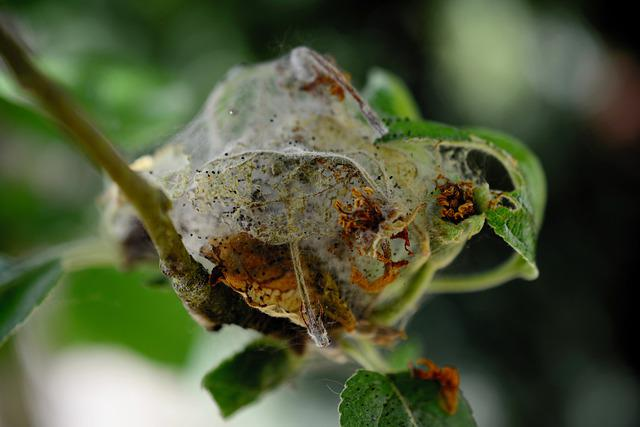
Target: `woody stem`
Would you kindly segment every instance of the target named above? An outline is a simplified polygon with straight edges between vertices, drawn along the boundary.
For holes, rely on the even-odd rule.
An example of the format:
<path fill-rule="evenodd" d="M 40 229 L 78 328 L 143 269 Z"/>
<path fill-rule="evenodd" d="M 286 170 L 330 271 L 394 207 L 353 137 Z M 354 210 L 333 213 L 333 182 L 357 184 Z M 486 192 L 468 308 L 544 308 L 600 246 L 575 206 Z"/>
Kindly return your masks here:
<path fill-rule="evenodd" d="M 191 314 L 207 327 L 213 328 L 226 323 L 232 323 L 266 332 L 288 334 L 288 322 L 271 318 L 247 306 L 239 295 L 224 286 L 208 286 L 208 272 L 189 255 L 169 215 L 171 204 L 163 192 L 153 186 L 131 169 L 104 134 L 96 127 L 61 88 L 35 67 L 25 49 L 0 21 L 0 54 L 18 82 L 58 124 L 97 167 L 105 171 L 117 185 L 135 209 L 158 253 L 163 273 L 171 279 L 175 291 Z"/>

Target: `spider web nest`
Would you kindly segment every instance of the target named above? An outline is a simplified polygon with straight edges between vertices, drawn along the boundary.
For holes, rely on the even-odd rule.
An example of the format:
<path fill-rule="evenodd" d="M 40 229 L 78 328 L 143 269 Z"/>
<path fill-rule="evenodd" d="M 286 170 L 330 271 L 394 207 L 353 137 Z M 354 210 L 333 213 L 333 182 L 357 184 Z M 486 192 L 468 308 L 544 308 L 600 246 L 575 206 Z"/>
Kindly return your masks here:
<path fill-rule="evenodd" d="M 255 296 L 256 287 L 236 288 L 253 305 L 270 315 L 287 317 L 295 323 L 307 326 L 317 343 L 323 343 L 323 334 L 322 313 L 351 329 L 353 320 L 338 305 L 344 301 L 356 320 L 365 313 L 378 296 L 353 285 L 355 268 L 364 283 L 374 286 L 378 277 L 396 278 L 391 266 L 408 264 L 416 254 L 426 259 L 429 249 L 428 224 L 423 207 L 425 194 L 433 191 L 438 174 L 481 183 L 482 177 L 466 161 L 470 149 L 434 144 L 413 145 L 407 152 L 416 154 L 416 159 L 390 146 L 372 144 L 387 132 L 386 127 L 350 84 L 347 77 L 330 60 L 303 46 L 277 61 L 233 69 L 213 91 L 199 115 L 169 143 L 151 155 L 141 157 L 131 166 L 165 192 L 173 204 L 170 214 L 190 254 L 210 270 L 220 266 L 224 250 L 214 245 L 233 236 L 247 236 L 243 241 L 253 247 L 290 245 L 298 291 L 292 300 L 286 271 L 275 281 L 261 283 L 260 295 Z M 134 212 L 117 196 L 109 208 L 110 227 L 119 236 L 126 236 Z M 325 280 L 322 284 L 307 284 L 310 290 L 306 298 L 299 282 Z M 362 215 L 381 218 L 377 221 L 370 218 L 369 227 L 361 226 Z M 404 274 L 411 275 L 416 268 L 408 268 Z M 254 270 L 248 278 L 257 281 Z"/>

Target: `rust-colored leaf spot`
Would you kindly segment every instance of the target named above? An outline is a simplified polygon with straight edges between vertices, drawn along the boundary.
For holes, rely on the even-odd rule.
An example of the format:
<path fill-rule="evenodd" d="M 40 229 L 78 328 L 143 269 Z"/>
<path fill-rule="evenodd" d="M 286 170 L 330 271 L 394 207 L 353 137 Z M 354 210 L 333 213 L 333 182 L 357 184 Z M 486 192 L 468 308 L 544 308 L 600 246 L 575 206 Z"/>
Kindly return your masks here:
<path fill-rule="evenodd" d="M 421 358 L 416 361 L 415 367 L 410 364 L 410 370 L 413 377 L 423 380 L 434 380 L 438 382 L 440 386 L 440 403 L 443 410 L 452 416 L 457 411 L 459 386 L 460 380 L 458 370 L 453 367 L 445 366 L 441 368 L 436 365 L 433 361 L 425 358 Z"/>
<path fill-rule="evenodd" d="M 356 232 L 369 230 L 376 232 L 385 218 L 379 204 L 374 200 L 372 196 L 374 192 L 370 187 L 365 187 L 362 191 L 356 188 L 352 188 L 352 195 L 354 200 L 353 204 L 344 204 L 337 199 L 334 204 L 339 213 L 338 223 L 342 227 L 345 237 L 351 239 Z"/>
<path fill-rule="evenodd" d="M 445 220 L 456 224 L 471 216 L 476 212 L 473 195 L 473 184 L 467 181 L 463 181 L 458 183 L 453 183 L 446 179 L 443 184 L 439 184 L 436 180 L 436 186 L 440 193 L 437 197 L 436 203 L 443 208 L 440 211 L 440 217 Z M 437 179 L 444 179 L 440 175 Z"/>
<path fill-rule="evenodd" d="M 367 292 L 376 293 L 382 290 L 396 279 L 399 274 L 401 269 L 410 263 L 406 260 L 396 261 L 391 260 L 391 250 L 389 246 L 386 242 L 383 242 L 381 246 L 383 251 L 376 254 L 376 259 L 384 264 L 384 272 L 381 276 L 371 281 L 367 279 L 363 273 L 356 267 L 352 265 L 351 282 Z"/>

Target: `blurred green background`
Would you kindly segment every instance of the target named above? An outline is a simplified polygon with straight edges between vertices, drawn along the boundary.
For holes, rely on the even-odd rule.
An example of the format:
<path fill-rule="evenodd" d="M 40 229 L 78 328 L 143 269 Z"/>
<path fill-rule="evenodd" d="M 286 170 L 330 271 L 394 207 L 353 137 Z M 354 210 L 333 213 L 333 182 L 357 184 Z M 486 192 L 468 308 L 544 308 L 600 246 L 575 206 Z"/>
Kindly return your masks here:
<path fill-rule="evenodd" d="M 1 0 L 3 19 L 21 32 L 43 69 L 62 83 L 130 159 L 166 141 L 194 116 L 217 80 L 234 64 L 272 59 L 301 44 L 332 55 L 360 88 L 370 67 L 381 66 L 401 76 L 413 91 L 426 118 L 456 125 L 481 125 L 509 132 L 524 140 L 540 156 L 549 180 L 549 202 L 538 251 L 541 276 L 535 283 L 516 282 L 478 294 L 439 296 L 426 303 L 407 329 L 423 353 L 439 363 L 453 364 L 461 370 L 463 386 L 482 426 L 640 426 L 640 361 L 632 322 L 638 230 L 636 194 L 640 180 L 640 60 L 632 14 L 612 1 L 448 0 L 346 2 L 310 0 L 243 1 Z M 55 380 L 65 354 L 80 348 L 116 349 L 198 389 L 198 378 L 226 351 L 239 346 L 246 334 L 228 330 L 216 338 L 201 332 L 170 292 L 155 285 L 159 275 L 154 271 L 122 272 L 105 268 L 73 274 L 65 279 L 14 341 L 0 353 L 0 425 L 83 425 L 68 414 L 99 414 L 72 401 L 77 380 Z M 0 253 L 18 256 L 79 237 L 97 234 L 102 178 L 17 88 L 0 67 Z M 234 418 L 234 425 L 336 425 L 336 392 L 351 368 L 321 364 L 294 384 L 298 391 L 286 390 Z M 215 405 L 198 394 L 205 415 L 189 419 L 182 425 L 217 425 Z M 152 425 L 146 414 L 163 411 L 134 406 L 128 419 L 135 425 Z M 456 268 L 474 268 L 474 248 L 487 248 L 480 235 Z M 88 372 L 106 371 L 92 352 Z M 189 401 L 175 403 L 175 413 L 189 412 Z M 169 415 L 153 425 L 177 425 Z M 52 398 L 51 388 L 70 395 Z M 168 396 L 149 399 L 159 406 Z M 57 408 L 69 400 L 67 411 Z"/>

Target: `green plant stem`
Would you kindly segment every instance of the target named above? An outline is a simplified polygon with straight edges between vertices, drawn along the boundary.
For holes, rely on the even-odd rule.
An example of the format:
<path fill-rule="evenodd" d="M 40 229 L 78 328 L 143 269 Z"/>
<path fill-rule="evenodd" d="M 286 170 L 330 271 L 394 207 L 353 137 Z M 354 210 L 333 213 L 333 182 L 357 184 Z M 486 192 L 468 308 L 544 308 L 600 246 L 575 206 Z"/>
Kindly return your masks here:
<path fill-rule="evenodd" d="M 391 368 L 386 359 L 382 355 L 377 346 L 370 341 L 366 339 L 359 339 L 360 348 L 362 352 L 372 363 L 376 368 L 378 372 L 390 372 Z"/>
<path fill-rule="evenodd" d="M 439 293 L 442 292 L 465 292 L 482 290 L 497 286 L 516 278 L 528 278 L 525 269 L 527 265 L 525 261 L 517 253 L 508 260 L 494 269 L 469 275 L 451 276 L 438 277 L 434 278 L 429 286 L 429 292 Z"/>
<path fill-rule="evenodd" d="M 528 269 L 528 263 L 518 254 L 514 254 L 511 258 L 493 269 L 469 275 L 434 277 L 435 273 L 439 267 L 428 261 L 410 280 L 405 286 L 401 295 L 396 299 L 376 309 L 372 315 L 371 320 L 380 324 L 391 325 L 402 319 L 414 309 L 425 292 L 436 293 L 454 292 L 458 293 L 482 290 L 497 286 L 516 278 L 530 279 L 536 273 Z"/>
<path fill-rule="evenodd" d="M 99 238 L 90 238 L 69 243 L 61 247 L 52 248 L 52 251 L 61 251 L 62 268 L 66 272 L 70 272 L 82 270 L 88 268 L 114 265 L 119 262 L 119 256 L 118 251 L 115 245 L 107 239 Z"/>
<path fill-rule="evenodd" d="M 222 324 L 230 323 L 289 338 L 300 333 L 300 329 L 292 328 L 289 322 L 283 319 L 274 319 L 248 306 L 239 295 L 225 286 L 211 286 L 208 282 L 208 272 L 190 256 L 169 216 L 171 204 L 162 191 L 154 187 L 130 168 L 111 143 L 88 119 L 61 88 L 43 74 L 34 66 L 25 50 L 0 21 L 0 53 L 19 84 L 35 98 L 43 109 L 51 115 L 62 129 L 68 133 L 79 147 L 95 165 L 103 169 L 116 184 L 136 210 L 158 253 L 163 273 L 171 279 L 174 290 L 195 319 L 209 329 L 219 328 Z"/>
<path fill-rule="evenodd" d="M 372 314 L 371 321 L 385 325 L 392 325 L 414 310 L 429 286 L 437 268 L 431 262 L 426 262 L 411 278 L 405 285 L 401 295 L 396 299 L 376 309 Z"/>
<path fill-rule="evenodd" d="M 344 337 L 338 341 L 344 353 L 365 369 L 384 373 L 385 372 L 389 372 L 391 369 L 387 362 L 372 343 L 362 338 L 352 337 L 348 338 Z"/>
<path fill-rule="evenodd" d="M 23 265 L 29 265 L 29 263 L 36 265 L 55 259 L 60 259 L 64 272 L 73 272 L 88 268 L 113 265 L 119 263 L 119 256 L 118 251 L 114 243 L 102 238 L 94 237 L 80 240 L 73 241 L 50 247 L 43 251 L 28 257 L 23 261 Z"/>

